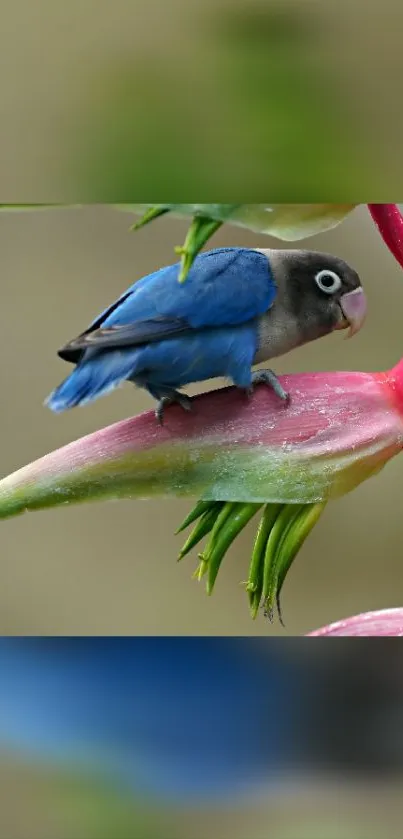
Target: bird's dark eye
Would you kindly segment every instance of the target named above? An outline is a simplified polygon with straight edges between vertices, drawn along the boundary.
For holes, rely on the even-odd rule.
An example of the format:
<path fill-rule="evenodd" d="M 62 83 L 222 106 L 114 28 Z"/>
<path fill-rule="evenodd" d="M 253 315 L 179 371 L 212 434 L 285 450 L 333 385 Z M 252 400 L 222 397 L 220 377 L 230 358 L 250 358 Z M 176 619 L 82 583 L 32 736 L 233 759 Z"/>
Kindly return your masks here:
<path fill-rule="evenodd" d="M 329 294 L 333 294 L 339 290 L 342 285 L 342 281 L 339 275 L 333 271 L 329 269 L 325 269 L 318 272 L 315 276 L 315 280 L 318 286 L 324 293 Z"/>

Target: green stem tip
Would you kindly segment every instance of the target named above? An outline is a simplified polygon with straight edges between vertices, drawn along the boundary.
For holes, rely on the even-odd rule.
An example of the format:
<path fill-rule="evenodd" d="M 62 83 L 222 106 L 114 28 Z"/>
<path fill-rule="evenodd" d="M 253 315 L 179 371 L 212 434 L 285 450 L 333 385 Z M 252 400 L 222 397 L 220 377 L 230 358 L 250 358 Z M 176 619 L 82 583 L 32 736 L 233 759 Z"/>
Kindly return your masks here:
<path fill-rule="evenodd" d="M 195 259 L 203 247 L 211 237 L 222 225 L 223 221 L 217 221 L 205 216 L 195 216 L 190 226 L 183 246 L 179 246 L 175 248 L 175 252 L 181 256 L 181 265 L 179 279 L 180 284 L 184 282 Z"/>
<path fill-rule="evenodd" d="M 147 210 L 140 220 L 134 223 L 129 229 L 131 232 L 136 231 L 143 227 L 150 222 L 159 217 L 169 212 L 169 207 L 162 205 L 157 205 Z"/>

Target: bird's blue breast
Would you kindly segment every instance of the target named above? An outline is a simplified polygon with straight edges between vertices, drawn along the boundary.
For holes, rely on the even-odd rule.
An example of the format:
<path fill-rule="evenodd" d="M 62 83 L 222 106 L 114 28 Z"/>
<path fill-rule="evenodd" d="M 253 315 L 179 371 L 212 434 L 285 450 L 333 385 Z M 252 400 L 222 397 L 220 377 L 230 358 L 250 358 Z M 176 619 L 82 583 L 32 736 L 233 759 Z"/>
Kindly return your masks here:
<path fill-rule="evenodd" d="M 251 322 L 245 325 L 200 331 L 145 346 L 137 351 L 136 360 L 137 370 L 141 373 L 137 377 L 137 383 L 149 387 L 168 387 L 177 388 L 193 382 L 198 382 L 219 377 L 229 377 L 245 388 L 250 385 L 250 370 L 257 347 L 258 337 L 257 323 Z"/>

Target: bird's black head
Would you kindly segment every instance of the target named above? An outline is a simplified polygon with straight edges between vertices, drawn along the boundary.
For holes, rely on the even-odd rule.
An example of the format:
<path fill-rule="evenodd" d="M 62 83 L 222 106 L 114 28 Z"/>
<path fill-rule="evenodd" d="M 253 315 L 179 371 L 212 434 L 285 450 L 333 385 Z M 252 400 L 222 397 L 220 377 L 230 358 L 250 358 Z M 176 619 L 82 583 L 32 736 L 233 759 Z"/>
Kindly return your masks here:
<path fill-rule="evenodd" d="M 336 329 L 350 328 L 350 335 L 355 334 L 363 325 L 366 313 L 366 300 L 358 273 L 343 260 L 330 254 L 301 250 L 268 250 L 263 252 L 268 256 L 278 290 L 278 297 L 291 315 L 300 325 L 307 340 L 322 334 L 326 334 Z"/>

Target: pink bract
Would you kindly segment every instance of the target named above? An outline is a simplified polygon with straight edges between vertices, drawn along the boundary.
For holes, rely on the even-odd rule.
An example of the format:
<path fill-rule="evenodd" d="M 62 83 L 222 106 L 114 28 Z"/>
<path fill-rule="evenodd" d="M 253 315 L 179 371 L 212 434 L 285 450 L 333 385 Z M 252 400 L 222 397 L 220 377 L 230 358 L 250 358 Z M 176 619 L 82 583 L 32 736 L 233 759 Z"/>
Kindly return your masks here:
<path fill-rule="evenodd" d="M 102 429 L 39 459 L 0 481 L 0 517 L 4 518 L 24 511 L 80 501 L 123 497 L 146 498 L 155 495 L 197 496 L 216 500 L 245 502 L 316 503 L 343 495 L 380 470 L 403 447 L 403 361 L 387 373 L 329 372 L 298 374 L 281 377 L 283 385 L 291 394 L 291 404 L 285 407 L 266 385 L 259 386 L 250 401 L 234 387 L 211 391 L 196 398 L 190 415 L 177 405 L 167 409 L 164 428 L 157 425 L 153 411 Z"/>

